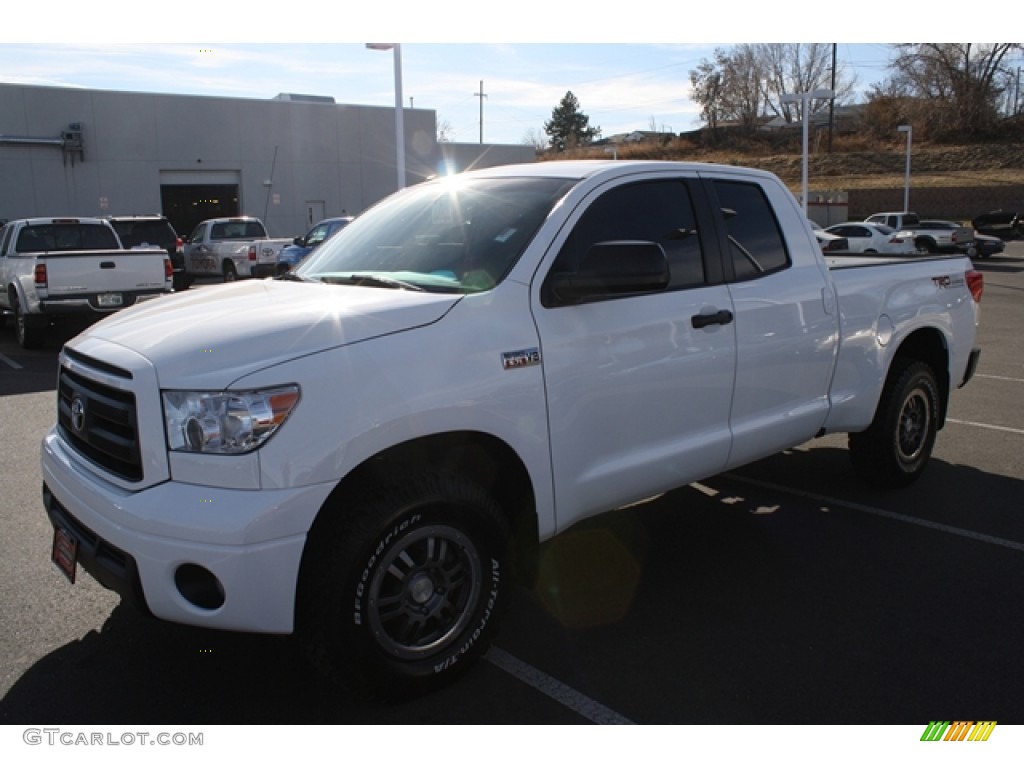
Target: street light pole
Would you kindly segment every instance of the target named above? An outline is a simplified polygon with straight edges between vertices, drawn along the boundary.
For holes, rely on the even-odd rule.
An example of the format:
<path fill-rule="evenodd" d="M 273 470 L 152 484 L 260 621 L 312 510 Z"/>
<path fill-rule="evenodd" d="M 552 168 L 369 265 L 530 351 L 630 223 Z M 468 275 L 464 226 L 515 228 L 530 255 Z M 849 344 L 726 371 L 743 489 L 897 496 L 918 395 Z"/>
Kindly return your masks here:
<path fill-rule="evenodd" d="M 395 105 L 396 147 L 397 173 L 397 188 L 401 191 L 405 186 L 405 155 L 404 116 L 402 90 L 402 73 L 400 43 L 367 43 L 366 48 L 374 50 L 392 50 L 394 54 Z"/>
<path fill-rule="evenodd" d="M 808 154 L 809 132 L 809 106 L 812 99 L 830 99 L 834 97 L 834 91 L 826 89 L 819 89 L 814 91 L 792 94 L 782 94 L 780 102 L 784 104 L 795 103 L 801 103 L 802 117 L 802 193 L 801 197 L 804 216 L 807 217 L 808 207 Z"/>
<path fill-rule="evenodd" d="M 912 136 L 912 125 L 898 125 L 897 131 L 907 133 L 906 148 L 906 160 L 905 181 L 903 211 L 909 211 L 910 182 L 911 168 Z"/>

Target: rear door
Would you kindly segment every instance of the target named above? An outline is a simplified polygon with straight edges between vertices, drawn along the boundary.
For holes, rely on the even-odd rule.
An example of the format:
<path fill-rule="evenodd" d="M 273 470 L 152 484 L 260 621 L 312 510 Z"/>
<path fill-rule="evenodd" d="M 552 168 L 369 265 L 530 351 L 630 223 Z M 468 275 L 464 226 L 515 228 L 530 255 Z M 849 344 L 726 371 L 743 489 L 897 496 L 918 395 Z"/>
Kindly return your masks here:
<path fill-rule="evenodd" d="M 729 414 L 736 359 L 735 326 L 729 322 L 732 306 L 728 288 L 721 279 L 721 261 L 714 233 L 699 226 L 711 213 L 695 174 L 671 174 L 609 184 L 592 192 L 570 217 L 538 273 L 533 312 L 540 339 L 549 412 L 549 428 L 559 529 L 585 516 L 619 506 L 718 472 L 725 466 L 730 450 Z M 573 272 L 592 244 L 616 241 L 645 241 L 659 243 L 668 257 L 671 274 L 669 288 L 641 294 L 602 298 L 576 304 L 560 301 L 549 292 L 551 274 Z"/>
<path fill-rule="evenodd" d="M 737 363 L 730 421 L 733 442 L 728 464 L 736 466 L 791 447 L 812 438 L 824 424 L 830 405 L 828 394 L 838 346 L 838 323 L 831 286 L 815 242 L 808 234 L 801 213 L 782 184 L 723 174 L 709 181 L 711 195 L 722 214 L 726 277 L 733 308 Z"/>

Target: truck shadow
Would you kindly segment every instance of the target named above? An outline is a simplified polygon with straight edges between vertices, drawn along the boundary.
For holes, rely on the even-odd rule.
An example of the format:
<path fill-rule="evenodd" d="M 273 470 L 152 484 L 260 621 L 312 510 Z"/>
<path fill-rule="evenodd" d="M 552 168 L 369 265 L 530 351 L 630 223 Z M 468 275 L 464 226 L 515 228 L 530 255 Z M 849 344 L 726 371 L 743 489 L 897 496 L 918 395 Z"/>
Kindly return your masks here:
<path fill-rule="evenodd" d="M 792 451 L 575 526 L 542 547 L 537 585 L 517 591 L 498 641 L 502 648 L 568 685 L 618 705 L 631 720 L 649 723 L 927 723 L 937 712 L 964 711 L 1009 722 L 1024 716 L 1015 683 L 1024 672 L 1015 643 L 1022 625 L 1019 564 L 1005 566 L 990 545 L 863 514 L 863 509 L 822 501 L 825 497 L 1023 542 L 1024 523 L 1016 513 L 1024 482 L 936 460 L 915 488 L 889 493 L 866 491 L 853 477 L 845 450 L 827 447 Z M 222 632 L 162 623 L 119 605 L 100 628 L 47 654 L 21 675 L 0 704 L 0 722 L 86 724 L 308 724 L 529 723 L 576 722 L 554 704 L 482 662 L 456 685 L 420 699 L 391 705 L 371 704 L 323 687 L 292 638 Z M 922 609 L 938 600 L 957 607 L 957 615 Z M 978 590 L 998 577 L 1007 588 Z M 984 643 L 985 654 L 962 653 Z"/>

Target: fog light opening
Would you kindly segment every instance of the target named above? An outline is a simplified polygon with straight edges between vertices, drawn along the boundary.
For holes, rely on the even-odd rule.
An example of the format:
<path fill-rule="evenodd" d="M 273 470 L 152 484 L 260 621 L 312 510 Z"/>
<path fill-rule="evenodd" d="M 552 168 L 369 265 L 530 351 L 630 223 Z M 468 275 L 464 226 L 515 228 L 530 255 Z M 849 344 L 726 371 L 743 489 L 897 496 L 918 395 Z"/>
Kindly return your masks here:
<path fill-rule="evenodd" d="M 219 581 L 210 571 L 196 564 L 183 564 L 176 569 L 175 576 L 175 584 L 180 594 L 190 603 L 205 610 L 215 610 L 221 607 L 225 601 L 225 593 L 222 585 Z"/>

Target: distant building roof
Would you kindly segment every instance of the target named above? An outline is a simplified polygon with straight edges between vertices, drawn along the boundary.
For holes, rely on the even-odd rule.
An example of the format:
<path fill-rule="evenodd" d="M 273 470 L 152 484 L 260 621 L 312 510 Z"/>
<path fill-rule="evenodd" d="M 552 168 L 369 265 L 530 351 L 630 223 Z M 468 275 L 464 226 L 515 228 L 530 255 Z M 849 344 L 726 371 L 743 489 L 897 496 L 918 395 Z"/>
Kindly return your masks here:
<path fill-rule="evenodd" d="M 331 104 L 335 104 L 335 98 L 328 96 L 323 96 L 302 94 L 284 93 L 280 93 L 272 100 L 282 101 L 320 103 Z"/>

